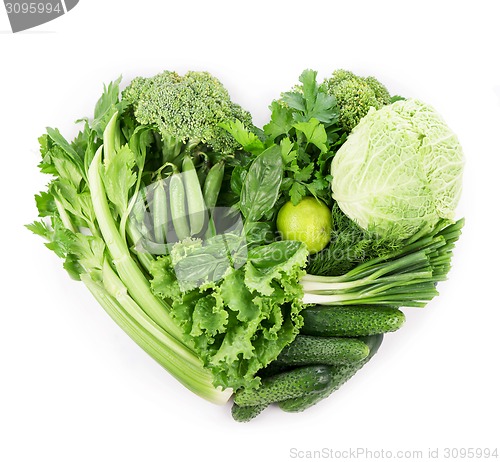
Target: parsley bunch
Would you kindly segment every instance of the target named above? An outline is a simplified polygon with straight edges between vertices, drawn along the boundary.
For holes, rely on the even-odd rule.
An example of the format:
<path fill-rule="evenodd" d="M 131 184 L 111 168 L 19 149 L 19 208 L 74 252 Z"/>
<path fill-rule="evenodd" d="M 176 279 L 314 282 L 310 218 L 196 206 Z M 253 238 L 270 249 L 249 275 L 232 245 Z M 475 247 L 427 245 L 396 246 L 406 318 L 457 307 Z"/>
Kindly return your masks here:
<path fill-rule="evenodd" d="M 294 205 L 298 204 L 303 197 L 310 195 L 323 200 L 326 204 L 331 204 L 329 161 L 345 140 L 347 135 L 339 124 L 339 109 L 334 96 L 327 93 L 324 88 L 316 83 L 317 72 L 312 70 L 305 70 L 299 78 L 300 84 L 291 91 L 282 94 L 280 99 L 273 102 L 270 107 L 271 111 L 271 120 L 263 129 L 268 140 L 281 146 L 285 175 L 282 183 L 283 201 L 291 200 Z"/>

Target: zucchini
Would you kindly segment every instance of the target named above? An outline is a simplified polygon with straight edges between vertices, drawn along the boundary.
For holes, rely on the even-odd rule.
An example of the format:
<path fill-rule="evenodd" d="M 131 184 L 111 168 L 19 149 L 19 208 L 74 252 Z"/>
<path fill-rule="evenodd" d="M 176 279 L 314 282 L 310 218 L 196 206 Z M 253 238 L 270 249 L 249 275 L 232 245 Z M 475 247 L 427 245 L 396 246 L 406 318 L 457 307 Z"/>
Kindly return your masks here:
<path fill-rule="evenodd" d="M 330 367 L 330 385 L 322 391 L 314 394 L 310 393 L 302 396 L 281 401 L 277 404 L 281 409 L 287 412 L 301 412 L 323 400 L 339 388 L 359 371 L 377 352 L 383 340 L 383 334 L 376 335 L 360 338 L 367 346 L 370 350 L 369 355 L 363 360 L 356 364 L 333 366 Z"/>
<path fill-rule="evenodd" d="M 301 333 L 306 335 L 327 336 L 352 337 L 366 336 L 392 332 L 400 328 L 405 322 L 405 314 L 397 308 L 388 306 L 318 306 L 303 309 L 301 315 L 303 316 L 304 322 Z"/>
<path fill-rule="evenodd" d="M 290 345 L 284 348 L 273 364 L 291 366 L 320 364 L 329 365 L 339 365 L 356 363 L 364 359 L 369 355 L 370 351 L 368 347 L 363 341 L 353 338 L 325 337 L 321 337 L 298 335 Z"/>
<path fill-rule="evenodd" d="M 322 365 L 301 367 L 276 375 L 263 379 L 259 387 L 255 389 L 241 389 L 237 391 L 234 396 L 234 403 L 240 406 L 248 406 L 265 405 L 309 394 L 317 393 L 326 390 L 330 385 L 330 367 Z"/>

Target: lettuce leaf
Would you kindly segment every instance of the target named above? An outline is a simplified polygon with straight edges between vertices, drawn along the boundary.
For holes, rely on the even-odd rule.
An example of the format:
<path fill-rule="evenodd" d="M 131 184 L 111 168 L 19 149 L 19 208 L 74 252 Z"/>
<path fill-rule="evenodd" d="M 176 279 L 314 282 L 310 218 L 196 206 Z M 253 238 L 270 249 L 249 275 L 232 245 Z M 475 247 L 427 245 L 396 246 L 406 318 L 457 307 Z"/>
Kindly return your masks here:
<path fill-rule="evenodd" d="M 295 339 L 303 322 L 300 313 L 304 306 L 302 302 L 303 291 L 299 281 L 303 274 L 308 254 L 304 244 L 293 241 L 281 241 L 249 250 L 247 263 L 239 268 L 230 268 L 220 280 L 212 281 L 207 280 L 198 287 L 183 291 L 175 279 L 175 269 L 169 256 L 158 257 L 151 270 L 153 276 L 151 288 L 158 297 L 168 299 L 172 307 L 172 316 L 184 333 L 185 339 L 202 359 L 206 367 L 213 371 L 214 385 L 232 389 L 257 387 L 260 381 L 256 373 L 275 359 L 283 349 Z M 204 252 L 210 255 L 210 246 L 206 246 Z M 187 251 L 185 261 L 189 261 L 190 255 Z"/>

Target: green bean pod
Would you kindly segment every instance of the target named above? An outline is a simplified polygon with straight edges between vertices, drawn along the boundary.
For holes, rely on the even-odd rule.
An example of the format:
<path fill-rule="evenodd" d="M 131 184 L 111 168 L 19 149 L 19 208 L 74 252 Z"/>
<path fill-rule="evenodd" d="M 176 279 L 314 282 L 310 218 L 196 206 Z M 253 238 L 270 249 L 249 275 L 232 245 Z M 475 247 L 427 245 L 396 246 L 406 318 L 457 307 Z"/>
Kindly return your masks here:
<path fill-rule="evenodd" d="M 206 239 L 216 235 L 216 229 L 212 214 L 214 208 L 215 208 L 223 180 L 225 167 L 222 161 L 213 166 L 208 173 L 203 186 L 203 194 L 205 201 L 205 203 L 211 215 L 209 219 L 208 229 L 205 235 Z"/>
<path fill-rule="evenodd" d="M 204 183 L 203 190 L 203 194 L 206 206 L 209 210 L 213 209 L 216 205 L 218 197 L 221 187 L 224 175 L 225 166 L 224 162 L 220 161 L 211 168 L 208 173 Z"/>
<path fill-rule="evenodd" d="M 200 233 L 204 227 L 207 211 L 203 194 L 193 161 L 189 156 L 186 156 L 183 161 L 182 170 L 183 178 L 187 201 L 187 207 L 190 223 L 190 231 L 191 237 Z"/>
<path fill-rule="evenodd" d="M 168 205 L 167 194 L 164 187 L 164 181 L 159 180 L 154 184 L 153 203 L 153 229 L 156 243 L 165 243 L 167 238 L 168 230 Z"/>
<path fill-rule="evenodd" d="M 170 181 L 169 190 L 170 206 L 172 221 L 178 240 L 182 240 L 190 236 L 190 230 L 186 207 L 186 190 L 185 192 L 183 181 L 180 174 L 173 174 Z"/>

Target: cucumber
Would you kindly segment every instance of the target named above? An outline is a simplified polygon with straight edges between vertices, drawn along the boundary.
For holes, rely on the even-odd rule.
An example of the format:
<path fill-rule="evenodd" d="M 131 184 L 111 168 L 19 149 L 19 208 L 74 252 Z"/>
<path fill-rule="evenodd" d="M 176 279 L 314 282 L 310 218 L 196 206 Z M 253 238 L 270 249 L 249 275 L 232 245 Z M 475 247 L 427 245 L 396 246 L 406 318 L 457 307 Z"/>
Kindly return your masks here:
<path fill-rule="evenodd" d="M 383 334 L 376 335 L 360 338 L 367 346 L 370 350 L 369 355 L 363 360 L 356 364 L 336 366 L 330 366 L 330 385 L 322 391 L 314 394 L 306 394 L 302 396 L 281 401 L 277 404 L 281 409 L 287 412 L 301 412 L 323 400 L 339 388 L 359 371 L 377 352 L 383 340 Z"/>
<path fill-rule="evenodd" d="M 258 388 L 254 389 L 241 389 L 237 391 L 234 396 L 234 403 L 239 406 L 248 406 L 265 405 L 309 394 L 317 393 L 326 390 L 330 385 L 330 370 L 328 366 L 321 365 L 317 366 L 306 366 L 297 368 L 268 378 L 264 378 Z"/>
<path fill-rule="evenodd" d="M 232 416 L 235 421 L 240 422 L 247 422 L 258 416 L 268 405 L 267 404 L 251 406 L 240 406 L 236 404 L 233 404 L 231 411 Z"/>
<path fill-rule="evenodd" d="M 301 311 L 304 321 L 301 333 L 307 335 L 326 336 L 355 337 L 373 335 L 397 331 L 405 322 L 405 314 L 397 308 L 386 306 L 319 306 L 307 308 Z"/>
<path fill-rule="evenodd" d="M 363 341 L 354 338 L 320 337 L 298 335 L 293 342 L 282 351 L 273 364 L 290 366 L 322 364 L 327 365 L 339 365 L 356 363 L 364 359 L 369 355 L 370 351 L 368 347 Z"/>

